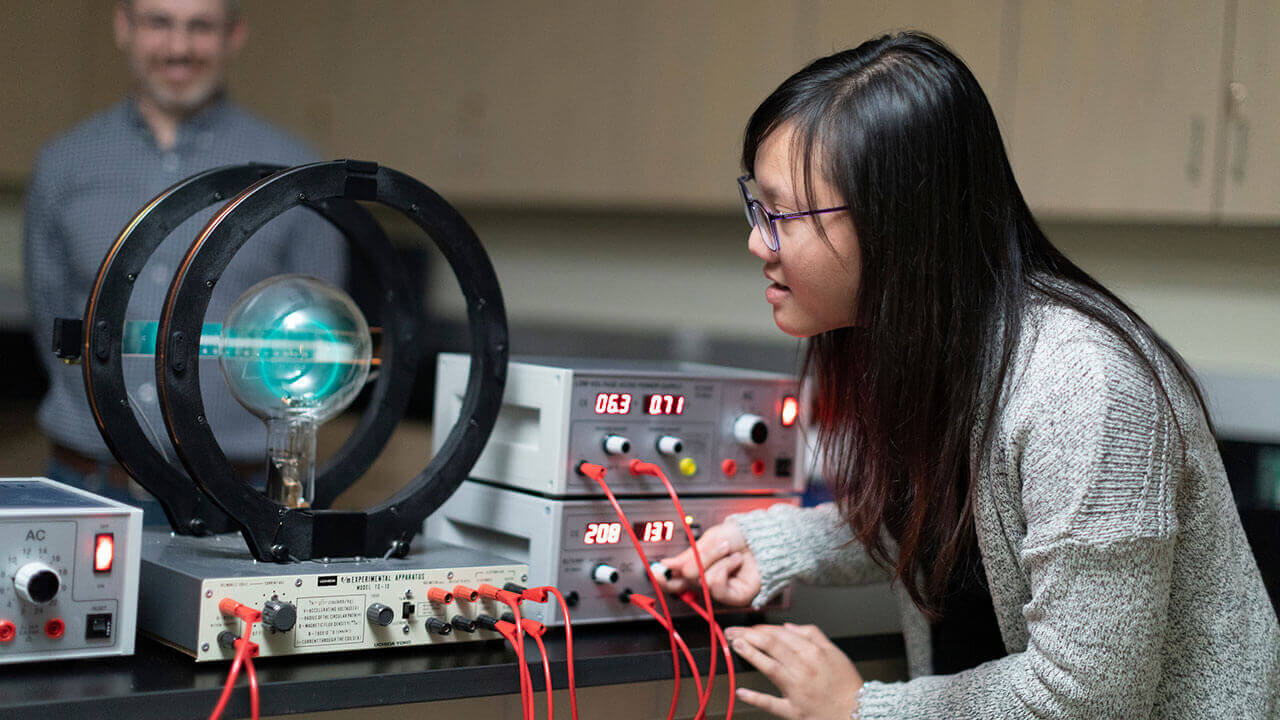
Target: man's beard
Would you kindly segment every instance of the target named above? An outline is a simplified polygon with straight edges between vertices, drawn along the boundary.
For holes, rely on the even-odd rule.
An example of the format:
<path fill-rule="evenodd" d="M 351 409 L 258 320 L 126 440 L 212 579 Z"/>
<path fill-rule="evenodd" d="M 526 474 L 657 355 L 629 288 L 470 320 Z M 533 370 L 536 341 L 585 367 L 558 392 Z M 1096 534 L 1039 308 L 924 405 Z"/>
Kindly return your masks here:
<path fill-rule="evenodd" d="M 194 82 L 177 91 L 166 84 L 162 78 L 165 66 L 163 63 L 158 70 L 150 70 L 142 76 L 143 89 L 149 100 L 166 112 L 178 115 L 187 115 L 201 108 L 219 92 L 221 85 L 221 78 L 212 74 L 197 78 Z"/>

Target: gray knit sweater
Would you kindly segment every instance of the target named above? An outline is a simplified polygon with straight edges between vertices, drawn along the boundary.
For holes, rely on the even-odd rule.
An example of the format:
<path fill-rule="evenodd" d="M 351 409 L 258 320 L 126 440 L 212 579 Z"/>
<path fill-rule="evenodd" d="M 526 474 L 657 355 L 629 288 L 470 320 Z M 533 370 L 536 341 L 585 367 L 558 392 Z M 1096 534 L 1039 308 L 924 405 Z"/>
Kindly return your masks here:
<path fill-rule="evenodd" d="M 1080 313 L 1044 302 L 1029 312 L 1000 411 L 976 481 L 976 527 L 980 549 L 1007 656 L 954 675 L 916 677 L 904 683 L 866 683 L 859 718 L 1231 718 L 1274 718 L 1280 715 L 1280 636 L 1275 615 L 1241 527 L 1216 446 L 1194 396 L 1162 360 L 1160 374 L 1173 400 L 1173 413 L 1139 359 L 1116 335 Z M 885 579 L 830 504 L 806 510 L 785 506 L 734 517 L 760 564 L 763 584 L 757 607 L 793 579 L 814 584 L 855 584 Z M 915 613 L 906 612 L 904 626 L 914 676 L 927 667 L 928 628 Z"/>

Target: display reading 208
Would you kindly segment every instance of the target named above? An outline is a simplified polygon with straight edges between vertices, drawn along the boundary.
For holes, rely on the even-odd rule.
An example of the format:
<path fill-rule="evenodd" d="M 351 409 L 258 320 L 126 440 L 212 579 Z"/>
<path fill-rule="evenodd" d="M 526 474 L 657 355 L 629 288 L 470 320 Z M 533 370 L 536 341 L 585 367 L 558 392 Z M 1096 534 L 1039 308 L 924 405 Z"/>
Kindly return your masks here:
<path fill-rule="evenodd" d="M 620 542 L 623 528 L 621 522 L 590 522 L 586 524 L 583 541 L 586 545 L 613 544 Z M 670 520 L 637 522 L 633 524 L 633 530 L 642 542 L 668 542 L 673 539 L 675 532 L 675 521 Z"/>

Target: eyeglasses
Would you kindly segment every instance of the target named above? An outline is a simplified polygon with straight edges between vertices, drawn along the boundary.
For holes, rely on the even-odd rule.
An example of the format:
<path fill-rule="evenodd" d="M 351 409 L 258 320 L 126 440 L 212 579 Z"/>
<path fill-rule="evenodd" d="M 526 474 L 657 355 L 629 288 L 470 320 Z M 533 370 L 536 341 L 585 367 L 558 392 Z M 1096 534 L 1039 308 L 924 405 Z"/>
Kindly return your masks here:
<path fill-rule="evenodd" d="M 221 22 L 207 18 L 199 17 L 183 22 L 167 14 L 149 12 L 145 13 L 131 14 L 131 19 L 137 28 L 145 32 L 155 35 L 167 35 L 173 33 L 180 33 L 195 39 L 207 39 L 215 37 L 232 26 L 232 22 Z"/>
<path fill-rule="evenodd" d="M 780 243 L 776 224 L 777 220 L 785 220 L 847 210 L 848 206 L 843 206 L 781 214 L 773 213 L 764 206 L 760 200 L 754 198 L 751 194 L 747 184 L 754 177 L 750 175 L 744 175 L 737 180 L 742 198 L 744 211 L 750 227 L 755 228 L 760 228 L 766 245 L 771 251 L 779 251 Z"/>

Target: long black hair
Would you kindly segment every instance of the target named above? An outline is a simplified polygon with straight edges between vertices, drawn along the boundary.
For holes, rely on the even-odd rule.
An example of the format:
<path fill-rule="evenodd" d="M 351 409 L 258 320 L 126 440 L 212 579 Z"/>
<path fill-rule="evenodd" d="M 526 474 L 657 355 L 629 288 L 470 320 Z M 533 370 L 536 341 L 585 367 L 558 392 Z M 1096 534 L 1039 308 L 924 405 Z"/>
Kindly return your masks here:
<path fill-rule="evenodd" d="M 862 255 L 855 326 L 821 333 L 809 341 L 803 373 L 815 388 L 815 414 L 826 479 L 857 540 L 906 587 L 914 602 L 932 617 L 941 609 L 952 573 L 976 557 L 972 488 L 979 460 L 970 443 L 976 430 L 985 449 L 1030 299 L 1036 292 L 1089 316 L 1121 337 L 1147 366 L 1168 403 L 1169 395 L 1141 340 L 1163 352 L 1205 406 L 1187 364 L 1136 313 L 1056 249 L 1034 219 L 1014 179 L 992 109 L 976 79 L 960 59 L 936 39 L 915 31 L 874 38 L 852 49 L 818 59 L 783 82 L 753 113 L 746 129 L 742 163 L 750 174 L 763 141 L 785 124 L 790 127 L 809 207 L 814 207 L 814 177 L 821 177 L 848 204 Z"/>

